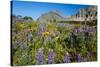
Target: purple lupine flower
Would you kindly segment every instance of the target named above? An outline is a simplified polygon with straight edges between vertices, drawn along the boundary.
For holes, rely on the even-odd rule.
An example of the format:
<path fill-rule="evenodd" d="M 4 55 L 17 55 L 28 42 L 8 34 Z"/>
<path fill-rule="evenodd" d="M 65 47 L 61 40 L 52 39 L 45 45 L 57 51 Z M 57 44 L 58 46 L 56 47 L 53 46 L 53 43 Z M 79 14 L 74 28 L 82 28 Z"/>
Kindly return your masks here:
<path fill-rule="evenodd" d="M 26 45 L 27 47 L 27 38 L 25 38 L 24 43 L 23 41 L 20 47 L 22 50 Z"/>
<path fill-rule="evenodd" d="M 48 64 L 53 64 L 54 62 L 54 51 L 52 49 L 50 53 L 49 52 L 48 60 Z"/>
<path fill-rule="evenodd" d="M 79 33 L 77 32 L 80 32 L 80 30 L 81 29 L 77 28 L 76 27 L 75 32 Z"/>
<path fill-rule="evenodd" d="M 71 62 L 70 57 L 68 53 L 67 52 L 64 58 L 64 63 L 70 63 Z"/>
<path fill-rule="evenodd" d="M 92 27 L 88 27 L 87 31 L 90 32 L 92 32 Z"/>
<path fill-rule="evenodd" d="M 79 53 L 77 56 L 77 62 L 81 62 L 81 55 Z"/>
<path fill-rule="evenodd" d="M 43 64 L 43 53 L 42 48 L 39 48 L 37 59 L 38 59 L 38 64 Z"/>
<path fill-rule="evenodd" d="M 21 44 L 20 48 L 23 49 L 25 47 L 26 43 L 26 41 L 25 41 Z"/>
<path fill-rule="evenodd" d="M 38 32 L 38 36 L 40 36 L 42 32 L 41 30 L 39 31 Z"/>
<path fill-rule="evenodd" d="M 30 31 L 28 34 L 28 41 L 31 41 L 33 36 L 32 35 Z"/>

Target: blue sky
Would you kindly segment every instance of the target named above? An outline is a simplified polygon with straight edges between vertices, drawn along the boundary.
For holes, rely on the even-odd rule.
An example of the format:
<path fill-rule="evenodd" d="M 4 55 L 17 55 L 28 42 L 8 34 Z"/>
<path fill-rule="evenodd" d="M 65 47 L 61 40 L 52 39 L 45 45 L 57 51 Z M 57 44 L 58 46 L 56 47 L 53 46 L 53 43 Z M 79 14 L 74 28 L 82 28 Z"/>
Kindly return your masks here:
<path fill-rule="evenodd" d="M 86 8 L 91 6 L 87 5 L 83 5 L 69 4 L 53 3 L 47 3 L 43 2 L 45 3 L 41 2 L 32 2 L 22 1 L 18 1 L 14 0 L 16 1 L 13 0 L 12 7 L 13 11 L 12 9 L 12 14 L 16 15 L 29 16 L 30 16 L 35 20 L 44 13 L 45 13 L 49 11 L 56 10 L 61 12 L 61 15 L 65 16 L 69 16 L 74 14 L 77 13 L 80 8 Z"/>

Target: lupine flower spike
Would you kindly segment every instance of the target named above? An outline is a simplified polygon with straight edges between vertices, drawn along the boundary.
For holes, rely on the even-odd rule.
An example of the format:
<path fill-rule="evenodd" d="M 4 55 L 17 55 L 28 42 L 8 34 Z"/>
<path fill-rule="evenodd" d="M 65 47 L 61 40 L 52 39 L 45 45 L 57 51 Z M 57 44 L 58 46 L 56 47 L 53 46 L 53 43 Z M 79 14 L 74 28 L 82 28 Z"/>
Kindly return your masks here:
<path fill-rule="evenodd" d="M 48 60 L 48 64 L 53 64 L 54 62 L 54 51 L 52 49 L 50 53 L 49 52 Z"/>
<path fill-rule="evenodd" d="M 38 64 L 43 64 L 43 52 L 42 48 L 39 48 L 37 59 L 38 59 Z"/>

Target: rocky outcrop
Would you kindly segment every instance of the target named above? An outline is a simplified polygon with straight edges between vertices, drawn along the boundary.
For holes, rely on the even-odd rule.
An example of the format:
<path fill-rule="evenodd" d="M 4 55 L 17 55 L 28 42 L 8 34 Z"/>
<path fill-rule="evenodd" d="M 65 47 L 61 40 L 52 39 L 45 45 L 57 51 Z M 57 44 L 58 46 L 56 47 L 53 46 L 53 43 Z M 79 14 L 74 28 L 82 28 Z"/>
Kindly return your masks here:
<path fill-rule="evenodd" d="M 88 8 L 81 8 L 77 13 L 72 16 L 69 17 L 69 19 L 75 21 L 73 20 L 78 21 L 80 20 L 81 21 L 87 20 L 88 21 L 97 20 L 97 6 L 92 6 Z"/>

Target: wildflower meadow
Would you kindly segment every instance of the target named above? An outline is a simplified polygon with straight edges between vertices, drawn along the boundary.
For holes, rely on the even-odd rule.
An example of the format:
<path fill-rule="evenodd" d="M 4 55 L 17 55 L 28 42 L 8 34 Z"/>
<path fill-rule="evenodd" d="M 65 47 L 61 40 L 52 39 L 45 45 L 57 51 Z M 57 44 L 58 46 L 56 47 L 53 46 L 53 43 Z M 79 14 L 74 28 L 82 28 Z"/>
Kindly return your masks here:
<path fill-rule="evenodd" d="M 95 20 L 86 21 L 88 20 L 88 17 L 86 15 L 86 20 L 82 21 L 79 21 L 75 22 L 75 20 L 71 21 L 66 21 L 68 20 L 62 21 L 61 19 L 61 21 L 55 18 L 55 15 L 57 15 L 57 13 L 53 14 L 51 11 L 50 15 L 48 14 L 46 12 L 45 18 L 47 18 L 49 16 L 49 20 L 46 20 L 46 22 L 42 21 L 45 20 L 44 17 L 42 17 L 43 19 L 34 20 L 34 18 L 21 16 L 19 17 L 16 15 L 11 16 L 12 20 L 11 26 L 12 24 L 11 33 L 11 49 L 12 65 L 16 66 L 27 65 L 35 65 L 52 64 L 69 63 L 75 63 L 97 61 L 97 21 Z M 53 19 L 54 20 L 50 19 L 50 18 L 51 14 Z M 34 11 L 33 12 L 34 14 Z"/>

